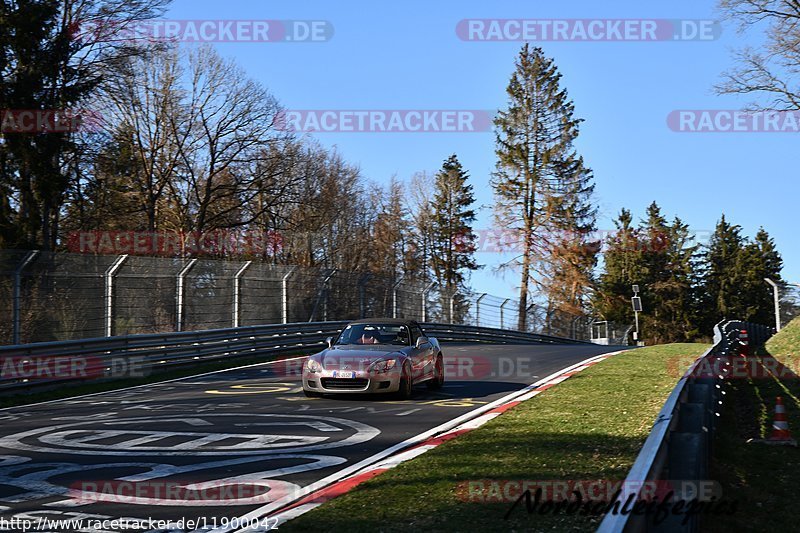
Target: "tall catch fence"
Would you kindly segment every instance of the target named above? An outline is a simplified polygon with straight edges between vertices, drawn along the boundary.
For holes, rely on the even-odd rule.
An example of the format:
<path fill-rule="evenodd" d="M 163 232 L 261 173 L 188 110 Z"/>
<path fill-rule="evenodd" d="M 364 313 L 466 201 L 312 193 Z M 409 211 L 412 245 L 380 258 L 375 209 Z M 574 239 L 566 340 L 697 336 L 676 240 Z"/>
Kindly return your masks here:
<path fill-rule="evenodd" d="M 450 293 L 436 284 L 412 281 L 401 276 L 394 278 L 320 268 L 304 268 L 249 261 L 121 255 L 100 255 L 8 250 L 0 251 L 0 345 L 17 344 L 103 337 L 303 322 L 320 322 L 382 316 L 482 327 L 518 330 L 519 301 L 478 293 Z M 526 308 L 526 332 L 588 341 L 592 334 L 591 320 L 534 304 Z"/>

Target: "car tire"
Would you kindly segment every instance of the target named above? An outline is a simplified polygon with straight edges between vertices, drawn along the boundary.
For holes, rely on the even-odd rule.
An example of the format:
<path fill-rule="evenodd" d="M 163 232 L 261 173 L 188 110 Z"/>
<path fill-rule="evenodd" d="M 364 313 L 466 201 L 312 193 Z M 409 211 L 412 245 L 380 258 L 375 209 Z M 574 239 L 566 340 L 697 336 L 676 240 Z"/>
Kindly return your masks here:
<path fill-rule="evenodd" d="M 442 388 L 444 384 L 444 371 L 443 354 L 440 353 L 437 358 L 435 364 L 434 375 L 433 379 L 426 382 L 428 389 L 433 390 L 437 390 Z"/>
<path fill-rule="evenodd" d="M 404 364 L 399 385 L 399 388 L 396 395 L 400 399 L 405 400 L 411 398 L 413 390 L 413 380 L 410 365 Z"/>
<path fill-rule="evenodd" d="M 309 398 L 318 398 L 322 397 L 322 394 L 318 392 L 304 389 L 303 391 L 305 396 Z"/>

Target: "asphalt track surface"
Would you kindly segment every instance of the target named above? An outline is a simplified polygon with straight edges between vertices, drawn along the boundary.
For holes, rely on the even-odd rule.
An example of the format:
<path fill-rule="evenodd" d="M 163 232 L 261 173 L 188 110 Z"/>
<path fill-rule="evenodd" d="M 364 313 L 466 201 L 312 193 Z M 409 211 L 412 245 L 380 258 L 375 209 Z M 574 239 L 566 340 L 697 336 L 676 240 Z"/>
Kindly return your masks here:
<path fill-rule="evenodd" d="M 126 518 L 141 520 L 139 529 L 108 528 L 100 531 L 210 531 L 268 503 L 491 402 L 551 374 L 590 357 L 619 349 L 592 345 L 505 345 L 443 344 L 447 378 L 443 390 L 431 391 L 419 384 L 411 400 L 399 401 L 383 397 L 348 396 L 310 399 L 303 396 L 298 373 L 302 360 L 262 364 L 157 384 L 43 404 L 0 410 L 0 531 L 21 531 L 22 519 L 34 520 L 40 531 L 97 531 L 97 521 Z M 42 519 L 57 520 L 84 519 L 84 530 L 75 523 L 59 528 L 48 528 Z M 171 529 L 148 519 L 177 522 Z"/>

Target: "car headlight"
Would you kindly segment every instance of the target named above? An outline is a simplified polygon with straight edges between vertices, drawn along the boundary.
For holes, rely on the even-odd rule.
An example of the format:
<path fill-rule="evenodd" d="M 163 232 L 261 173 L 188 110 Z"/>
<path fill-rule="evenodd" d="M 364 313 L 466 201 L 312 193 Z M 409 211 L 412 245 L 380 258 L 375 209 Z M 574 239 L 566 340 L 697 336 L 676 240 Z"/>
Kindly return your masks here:
<path fill-rule="evenodd" d="M 308 359 L 307 364 L 307 370 L 312 373 L 319 372 L 323 369 L 320 363 L 316 360 L 312 359 Z"/>
<path fill-rule="evenodd" d="M 372 365 L 371 370 L 374 372 L 380 372 L 378 373 L 386 372 L 390 370 L 395 367 L 396 363 L 396 359 L 388 359 L 386 360 L 382 360 L 377 362 Z"/>

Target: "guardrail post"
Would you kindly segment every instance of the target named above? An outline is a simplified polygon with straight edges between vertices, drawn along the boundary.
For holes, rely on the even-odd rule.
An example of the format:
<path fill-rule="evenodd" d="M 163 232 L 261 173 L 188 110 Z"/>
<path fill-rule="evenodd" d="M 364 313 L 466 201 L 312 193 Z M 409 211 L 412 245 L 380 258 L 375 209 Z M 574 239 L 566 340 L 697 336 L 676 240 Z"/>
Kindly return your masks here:
<path fill-rule="evenodd" d="M 402 274 L 393 285 L 392 288 L 392 318 L 397 318 L 397 295 L 398 289 L 404 278 Z"/>
<path fill-rule="evenodd" d="M 22 272 L 38 255 L 40 251 L 31 251 L 26 255 L 21 263 L 14 271 L 13 290 L 13 305 L 12 315 L 13 313 L 12 326 L 13 331 L 12 338 L 12 344 L 16 345 L 20 344 L 21 332 L 21 278 Z"/>
<path fill-rule="evenodd" d="M 241 277 L 249 266 L 252 264 L 252 261 L 247 261 L 237 272 L 234 277 L 232 319 L 232 327 L 239 327 L 239 311 L 240 289 L 240 281 Z"/>
<path fill-rule="evenodd" d="M 288 281 L 289 277 L 293 274 L 297 267 L 293 267 L 282 277 L 282 323 L 284 324 L 288 323 Z"/>
<path fill-rule="evenodd" d="M 480 327 L 480 304 L 483 299 L 487 296 L 487 293 L 483 293 L 478 297 L 476 301 L 476 327 Z"/>
<path fill-rule="evenodd" d="M 127 258 L 129 254 L 125 254 L 117 257 L 113 264 L 106 270 L 105 275 L 105 336 L 110 337 L 113 335 L 113 281 L 116 273 Z"/>
<path fill-rule="evenodd" d="M 177 277 L 176 286 L 176 331 L 180 332 L 183 328 L 183 320 L 184 300 L 185 278 L 188 273 L 196 263 L 199 260 L 195 258 L 189 261 L 179 273 Z"/>
<path fill-rule="evenodd" d="M 436 284 L 436 282 L 432 282 L 421 292 L 422 302 L 422 309 L 421 322 L 426 322 L 427 316 L 427 296 L 430 291 Z"/>

